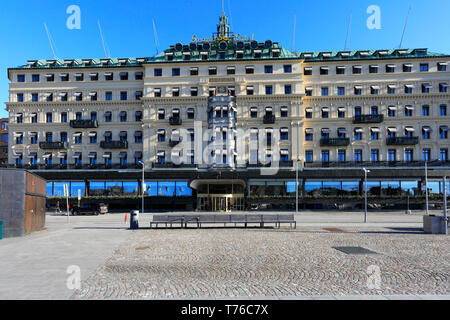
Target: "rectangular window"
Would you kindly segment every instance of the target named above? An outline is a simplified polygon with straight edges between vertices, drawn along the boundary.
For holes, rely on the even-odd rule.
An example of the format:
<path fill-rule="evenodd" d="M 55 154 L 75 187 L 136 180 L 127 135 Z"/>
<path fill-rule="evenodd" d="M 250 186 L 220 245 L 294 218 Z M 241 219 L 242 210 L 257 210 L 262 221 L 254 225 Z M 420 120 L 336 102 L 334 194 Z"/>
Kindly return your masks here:
<path fill-rule="evenodd" d="M 264 67 L 264 71 L 267 75 L 269 73 L 273 73 L 273 66 L 271 65 L 267 65 Z"/>
<path fill-rule="evenodd" d="M 63 112 L 62 114 L 61 112 L 61 122 L 63 123 L 67 123 L 67 113 Z"/>
<path fill-rule="evenodd" d="M 265 91 L 266 95 L 272 95 L 273 93 L 273 87 L 270 85 L 266 85 L 265 87 Z"/>
<path fill-rule="evenodd" d="M 329 73 L 329 68 L 327 67 L 321 67 L 320 70 L 320 75 L 328 75 Z"/>
<path fill-rule="evenodd" d="M 375 149 L 371 150 L 371 161 L 374 162 L 378 162 L 379 160 L 379 151 L 378 149 Z"/>
<path fill-rule="evenodd" d="M 157 77 L 161 77 L 162 75 L 162 69 L 160 68 L 155 68 L 154 71 L 154 76 Z"/>
<path fill-rule="evenodd" d="M 215 67 L 210 67 L 208 70 L 208 74 L 211 75 L 217 75 L 217 68 Z"/>
<path fill-rule="evenodd" d="M 292 65 L 284 65 L 284 73 L 292 73 Z"/>
<path fill-rule="evenodd" d="M 339 75 L 344 75 L 345 73 L 345 69 L 347 69 L 343 66 L 339 66 L 337 67 L 336 68 L 336 74 Z"/>
<path fill-rule="evenodd" d="M 285 94 L 292 94 L 292 86 L 290 85 L 285 85 Z"/>
<path fill-rule="evenodd" d="M 428 72 L 429 70 L 429 64 L 427 63 L 422 63 L 424 64 L 420 64 L 420 72 Z"/>
<path fill-rule="evenodd" d="M 306 151 L 305 152 L 305 162 L 310 163 L 314 162 L 313 161 L 313 151 L 308 151 L 310 150 Z"/>
<path fill-rule="evenodd" d="M 312 75 L 312 67 L 305 67 L 304 70 L 304 75 L 307 76 Z"/>
<path fill-rule="evenodd" d="M 321 90 L 321 95 L 324 96 L 328 96 L 328 87 L 322 87 Z"/>
<path fill-rule="evenodd" d="M 413 160 L 413 150 L 411 149 L 406 149 L 405 152 L 405 161 L 408 162 L 412 162 Z"/>
<path fill-rule="evenodd" d="M 32 93 L 32 102 L 38 102 L 38 94 L 36 93 Z"/>
<path fill-rule="evenodd" d="M 430 107 L 428 105 L 424 105 L 423 107 L 422 105 L 422 116 L 430 116 Z"/>
<path fill-rule="evenodd" d="M 447 63 L 438 63 L 437 66 L 438 71 L 443 72 L 441 71 L 446 71 L 447 69 Z"/>
<path fill-rule="evenodd" d="M 17 82 L 25 82 L 25 75 L 17 75 Z"/>
<path fill-rule="evenodd" d="M 339 97 L 340 96 L 344 96 L 345 94 L 345 87 L 338 87 L 337 92 Z"/>
<path fill-rule="evenodd" d="M 17 101 L 19 102 L 23 102 L 24 101 L 24 97 L 23 93 L 18 93 L 17 96 Z"/>
<path fill-rule="evenodd" d="M 396 160 L 396 150 L 392 149 L 388 150 L 388 161 L 391 162 L 395 162 Z"/>
<path fill-rule="evenodd" d="M 323 163 L 328 163 L 329 161 L 329 151 L 327 150 L 323 150 L 321 153 L 321 159 Z"/>
<path fill-rule="evenodd" d="M 440 161 L 447 161 L 449 160 L 448 155 L 448 149 L 440 149 Z"/>
<path fill-rule="evenodd" d="M 448 91 L 448 84 L 446 83 L 443 83 L 439 84 L 439 92 L 442 93 L 447 93 Z"/>
<path fill-rule="evenodd" d="M 47 113 L 46 116 L 46 121 L 47 123 L 51 123 L 53 122 L 52 119 L 52 113 Z"/>
<path fill-rule="evenodd" d="M 431 150 L 429 149 L 423 149 L 422 154 L 422 160 L 425 161 L 430 161 Z"/>
<path fill-rule="evenodd" d="M 127 99 L 127 93 L 126 91 L 122 91 L 120 94 L 120 97 L 121 101 L 126 101 Z"/>
<path fill-rule="evenodd" d="M 40 80 L 40 76 L 35 74 L 36 75 L 32 75 L 32 82 L 39 82 Z"/>
<path fill-rule="evenodd" d="M 346 151 L 344 150 L 338 150 L 338 162 L 345 162 L 346 160 Z"/>
<path fill-rule="evenodd" d="M 180 76 L 180 68 L 172 68 L 172 76 Z"/>
<path fill-rule="evenodd" d="M 370 74 L 374 74 L 378 73 L 378 66 L 369 66 L 369 72 Z"/>
<path fill-rule="evenodd" d="M 440 108 L 440 116 L 447 116 L 447 106 L 445 105 L 441 105 Z"/>

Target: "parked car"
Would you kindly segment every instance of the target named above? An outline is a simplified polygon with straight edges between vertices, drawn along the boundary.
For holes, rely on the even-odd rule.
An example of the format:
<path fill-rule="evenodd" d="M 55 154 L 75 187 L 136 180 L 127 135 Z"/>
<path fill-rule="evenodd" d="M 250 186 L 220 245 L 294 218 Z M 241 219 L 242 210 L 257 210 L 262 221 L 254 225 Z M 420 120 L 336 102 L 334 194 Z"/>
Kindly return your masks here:
<path fill-rule="evenodd" d="M 108 212 L 108 208 L 105 204 L 101 203 L 102 204 L 84 204 L 79 207 L 74 205 L 71 209 L 72 216 L 73 215 L 96 215 L 103 214 Z"/>

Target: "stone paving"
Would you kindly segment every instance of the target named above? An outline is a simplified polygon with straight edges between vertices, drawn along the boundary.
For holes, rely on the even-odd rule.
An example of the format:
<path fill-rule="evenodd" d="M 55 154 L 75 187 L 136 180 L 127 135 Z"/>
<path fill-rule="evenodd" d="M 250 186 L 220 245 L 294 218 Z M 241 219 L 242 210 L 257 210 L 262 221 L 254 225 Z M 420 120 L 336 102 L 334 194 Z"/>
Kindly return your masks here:
<path fill-rule="evenodd" d="M 410 297 L 421 295 L 441 295 L 450 296 L 450 237 L 423 234 L 419 228 L 351 227 L 329 231 L 321 227 L 300 227 L 296 230 L 252 229 L 154 230 L 134 230 L 130 237 L 115 250 L 113 254 L 83 282 L 80 290 L 74 292 L 71 299 L 217 299 L 238 297 L 243 298 L 290 298 L 318 296 L 364 296 L 381 297 L 395 295 L 406 295 Z M 379 289 L 370 289 L 367 284 L 369 278 L 368 267 L 373 265 L 379 267 L 381 279 Z M 337 246 L 361 246 L 378 254 L 349 255 L 334 249 Z"/>

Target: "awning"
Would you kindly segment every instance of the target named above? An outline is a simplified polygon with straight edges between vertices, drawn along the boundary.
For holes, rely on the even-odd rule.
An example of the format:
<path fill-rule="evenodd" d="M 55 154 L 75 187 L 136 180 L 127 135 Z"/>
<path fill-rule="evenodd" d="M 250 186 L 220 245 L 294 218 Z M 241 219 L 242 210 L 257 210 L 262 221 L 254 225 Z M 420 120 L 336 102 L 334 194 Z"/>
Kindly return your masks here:
<path fill-rule="evenodd" d="M 438 65 L 440 65 L 445 66 L 449 64 L 446 62 L 439 62 Z"/>
<path fill-rule="evenodd" d="M 281 127 L 280 132 L 284 133 L 288 133 L 289 132 L 289 128 L 282 128 Z"/>
<path fill-rule="evenodd" d="M 329 70 L 329 67 L 320 67 L 321 70 Z"/>
<path fill-rule="evenodd" d="M 74 133 L 73 135 L 74 137 L 78 137 L 82 136 L 82 133 Z"/>
<path fill-rule="evenodd" d="M 73 157 L 74 159 L 78 159 L 81 158 L 81 153 L 79 152 L 75 152 L 77 153 L 74 153 Z"/>
<path fill-rule="evenodd" d="M 74 95 L 75 96 L 77 97 L 82 95 L 82 92 L 75 92 Z"/>
<path fill-rule="evenodd" d="M 304 70 L 308 71 L 312 71 L 314 69 L 311 67 L 305 67 Z"/>
<path fill-rule="evenodd" d="M 52 154 L 50 153 L 46 153 L 41 157 L 44 159 L 48 159 L 52 157 Z"/>
<path fill-rule="evenodd" d="M 422 86 L 427 88 L 431 88 L 433 86 L 429 83 L 425 83 L 423 84 L 422 85 Z"/>
<path fill-rule="evenodd" d="M 280 108 L 281 112 L 287 112 L 288 111 L 288 107 L 284 106 L 283 106 Z"/>
<path fill-rule="evenodd" d="M 410 88 L 414 88 L 414 85 L 405 85 L 405 87 Z"/>
<path fill-rule="evenodd" d="M 180 91 L 179 87 L 174 87 L 173 89 L 172 87 L 172 92 L 179 92 Z"/>
<path fill-rule="evenodd" d="M 76 73 L 75 76 L 78 77 L 82 77 L 83 75 L 83 73 Z"/>
<path fill-rule="evenodd" d="M 16 159 L 22 158 L 23 154 L 20 152 L 16 152 L 18 153 L 13 153 L 12 156 L 15 160 Z"/>
<path fill-rule="evenodd" d="M 102 157 L 106 159 L 107 158 L 111 158 L 111 154 L 109 151 L 108 153 L 104 153 Z"/>
<path fill-rule="evenodd" d="M 405 67 L 411 67 L 412 69 L 413 65 L 414 64 L 407 63 L 409 64 L 404 64 Z"/>
<path fill-rule="evenodd" d="M 121 131 L 119 134 L 120 137 L 125 137 L 129 134 L 125 131 Z"/>
<path fill-rule="evenodd" d="M 257 112 L 258 110 L 258 108 L 256 107 L 251 107 L 250 110 L 252 112 Z"/>
<path fill-rule="evenodd" d="M 171 152 L 171 156 L 172 158 L 176 158 L 180 157 L 181 151 L 177 150 L 176 152 L 175 150 Z"/>
<path fill-rule="evenodd" d="M 395 68 L 397 66 L 394 64 L 388 64 L 387 67 L 391 68 Z"/>
<path fill-rule="evenodd" d="M 89 152 L 88 158 L 96 158 L 97 157 L 97 153 L 95 152 L 91 152 L 90 154 Z"/>
<path fill-rule="evenodd" d="M 408 110 L 414 110 L 414 106 L 408 105 L 404 107 Z"/>
<path fill-rule="evenodd" d="M 36 158 L 37 157 L 37 153 L 36 152 L 32 152 L 28 154 L 28 158 Z"/>
<path fill-rule="evenodd" d="M 358 90 L 363 88 L 363 86 L 358 85 L 353 87 L 356 89 L 358 89 Z"/>
<path fill-rule="evenodd" d="M 158 112 L 158 114 L 165 114 L 165 110 L 161 109 L 159 109 Z"/>
<path fill-rule="evenodd" d="M 443 87 L 448 87 L 449 86 L 448 83 L 440 83 L 440 86 Z"/>
<path fill-rule="evenodd" d="M 259 130 L 260 129 L 254 128 L 253 127 L 250 131 L 251 134 L 258 134 Z"/>
<path fill-rule="evenodd" d="M 50 78 L 54 76 L 54 74 L 46 74 L 45 76 L 46 78 Z"/>
<path fill-rule="evenodd" d="M 157 153 L 157 157 L 158 156 L 162 157 L 165 156 L 165 151 L 160 151 Z"/>
<path fill-rule="evenodd" d="M 47 98 L 47 97 L 52 96 L 52 93 L 48 92 L 47 94 L 46 92 L 43 96 Z"/>
<path fill-rule="evenodd" d="M 28 135 L 30 135 L 30 137 L 35 137 L 39 134 L 36 132 L 32 132 Z"/>
<path fill-rule="evenodd" d="M 386 87 L 393 89 L 397 88 L 397 85 L 389 85 Z"/>
<path fill-rule="evenodd" d="M 16 132 L 12 135 L 16 138 L 18 137 L 22 137 L 23 135 L 23 133 L 21 132 Z"/>
<path fill-rule="evenodd" d="M 358 133 L 360 133 L 364 131 L 363 128 L 355 128 L 354 131 Z"/>
<path fill-rule="evenodd" d="M 346 133 L 347 131 L 347 129 L 345 128 L 338 128 L 337 131 L 339 133 Z"/>
<path fill-rule="evenodd" d="M 63 93 L 59 93 L 60 98 L 61 97 L 63 97 L 67 96 L 67 92 L 61 92 Z"/>
<path fill-rule="evenodd" d="M 266 133 L 272 133 L 273 132 L 273 128 L 268 128 L 264 131 L 266 131 Z"/>
<path fill-rule="evenodd" d="M 323 107 L 322 110 L 324 112 L 329 112 L 330 111 L 329 107 Z"/>
<path fill-rule="evenodd" d="M 112 136 L 112 132 L 108 131 L 104 133 L 104 136 L 107 137 L 111 137 Z"/>
<path fill-rule="evenodd" d="M 423 129 L 422 130 L 426 132 L 431 132 L 432 130 L 430 126 L 425 126 L 421 128 Z"/>
<path fill-rule="evenodd" d="M 193 108 L 189 108 L 188 110 L 187 108 L 187 113 L 195 113 L 195 109 Z"/>
<path fill-rule="evenodd" d="M 405 127 L 405 131 L 409 132 L 413 132 L 416 130 L 412 127 Z"/>
<path fill-rule="evenodd" d="M 178 109 L 173 109 L 172 112 L 174 114 L 179 114 L 180 112 L 180 110 Z"/>
<path fill-rule="evenodd" d="M 442 126 L 441 125 L 440 130 L 445 131 L 449 131 L 449 127 L 447 126 Z"/>
<path fill-rule="evenodd" d="M 308 108 L 305 109 L 306 112 L 313 112 L 313 108 L 308 107 Z"/>
<path fill-rule="evenodd" d="M 322 131 L 320 132 L 325 133 L 330 133 L 330 129 L 328 128 L 324 128 L 320 130 Z"/>
<path fill-rule="evenodd" d="M 284 149 L 280 151 L 280 154 L 283 155 L 289 155 L 289 151 Z"/>
<path fill-rule="evenodd" d="M 111 72 L 105 72 L 104 75 L 107 76 L 111 76 L 114 74 Z"/>
<path fill-rule="evenodd" d="M 305 131 L 306 134 L 313 134 L 314 130 L 315 129 L 310 128 L 306 128 Z"/>
<path fill-rule="evenodd" d="M 388 110 L 397 110 L 397 106 L 390 106 L 389 105 Z"/>
<path fill-rule="evenodd" d="M 190 91 L 198 91 L 198 88 L 194 87 L 190 88 Z"/>
<path fill-rule="evenodd" d="M 376 127 L 374 127 L 369 129 L 373 132 L 380 132 L 381 131 L 380 128 Z"/>
<path fill-rule="evenodd" d="M 63 159 L 67 157 L 67 153 L 63 152 L 65 153 L 58 153 L 57 157 L 61 159 Z"/>
<path fill-rule="evenodd" d="M 97 133 L 95 132 L 91 132 L 87 135 L 90 137 L 94 137 L 97 136 Z"/>
<path fill-rule="evenodd" d="M 371 86 L 372 89 L 378 90 L 381 88 L 378 86 L 373 85 L 375 86 Z"/>
<path fill-rule="evenodd" d="M 159 88 L 154 88 L 154 92 L 156 93 L 160 93 L 161 91 L 161 89 Z"/>
<path fill-rule="evenodd" d="M 224 111 L 228 111 L 228 107 L 227 106 L 223 106 L 222 109 Z"/>
<path fill-rule="evenodd" d="M 165 134 L 165 130 L 163 129 L 158 129 L 157 132 L 157 134 L 161 135 Z"/>
<path fill-rule="evenodd" d="M 90 73 L 89 75 L 92 77 L 94 77 L 98 76 L 98 73 Z"/>
<path fill-rule="evenodd" d="M 346 108 L 344 107 L 339 107 L 338 110 L 340 112 L 345 112 L 346 110 Z"/>
<path fill-rule="evenodd" d="M 362 69 L 362 66 L 358 65 L 357 66 L 353 66 L 354 69 Z"/>
<path fill-rule="evenodd" d="M 336 69 L 341 69 L 339 70 L 346 69 L 346 67 L 344 66 L 337 66 Z"/>
<path fill-rule="evenodd" d="M 89 96 L 96 96 L 97 94 L 97 92 L 91 92 L 90 91 Z"/>
<path fill-rule="evenodd" d="M 399 130 L 395 127 L 390 127 L 386 129 L 388 130 L 386 131 L 392 132 L 396 132 Z"/>

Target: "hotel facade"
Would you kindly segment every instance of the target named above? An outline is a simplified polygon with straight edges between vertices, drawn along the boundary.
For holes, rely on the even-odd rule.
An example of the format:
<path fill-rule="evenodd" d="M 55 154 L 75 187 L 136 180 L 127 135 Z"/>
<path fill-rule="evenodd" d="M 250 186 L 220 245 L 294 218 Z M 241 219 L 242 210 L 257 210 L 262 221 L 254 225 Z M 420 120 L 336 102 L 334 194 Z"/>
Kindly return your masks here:
<path fill-rule="evenodd" d="M 178 43 L 153 58 L 37 60 L 20 67 L 7 69 L 10 81 L 8 166 L 25 168 L 48 179 L 48 197 L 62 196 L 62 184 L 69 184 L 72 196 L 121 198 L 140 196 L 144 185 L 147 202 L 152 209 L 191 209 L 213 211 L 245 210 L 249 208 L 294 208 L 297 190 L 302 208 L 338 205 L 358 206 L 365 185 L 363 167 L 370 170 L 367 182 L 369 192 L 375 201 L 386 204 L 385 197 L 403 199 L 408 196 L 420 198 L 424 192 L 426 163 L 428 167 L 428 189 L 431 194 L 442 194 L 442 177 L 450 175 L 448 128 L 450 124 L 449 55 L 432 53 L 425 49 L 368 50 L 331 52 L 292 52 L 269 40 L 262 43 L 230 33 L 226 16 L 222 16 L 212 39 L 198 39 L 186 45 Z"/>

